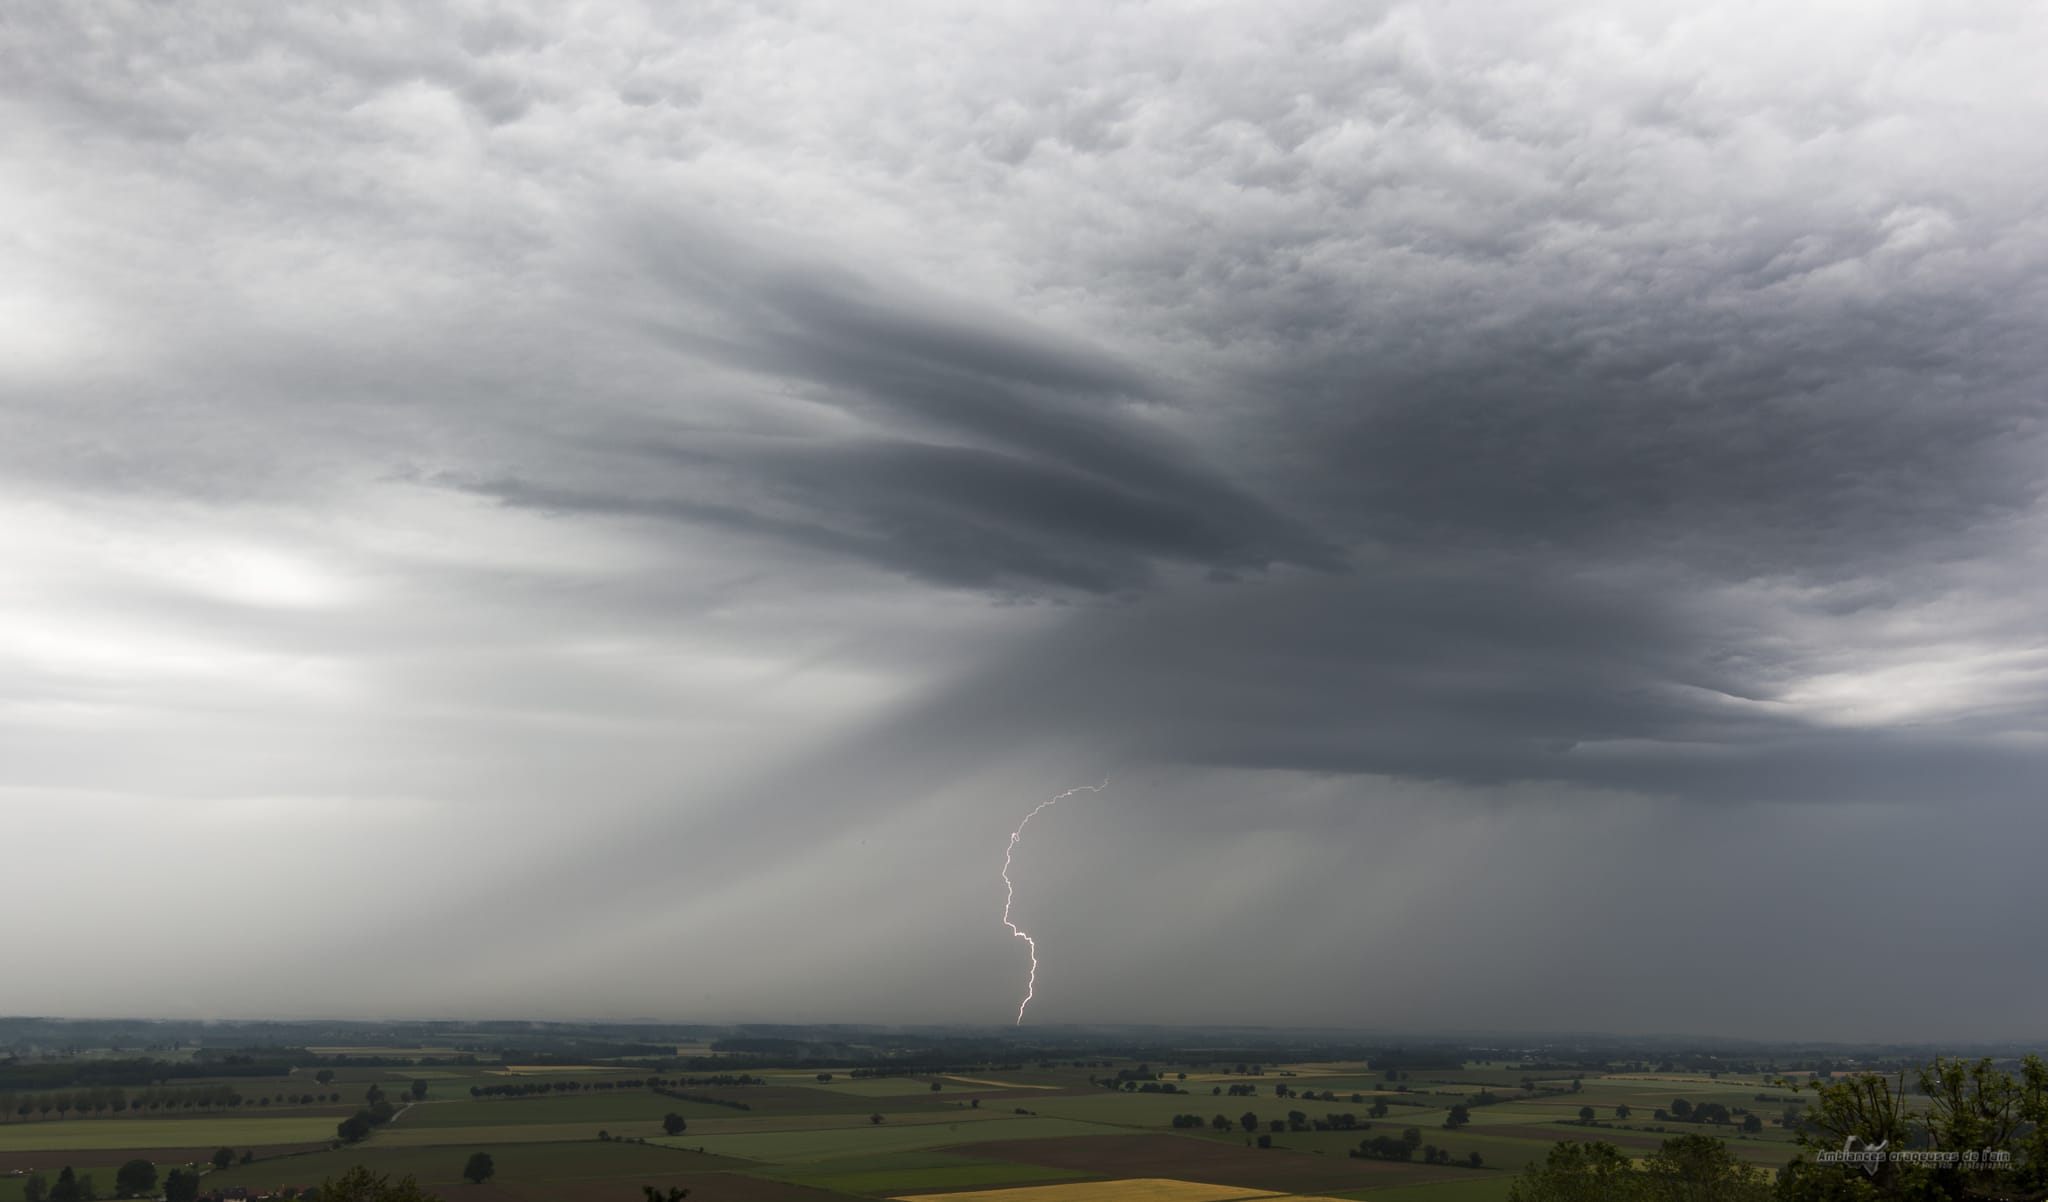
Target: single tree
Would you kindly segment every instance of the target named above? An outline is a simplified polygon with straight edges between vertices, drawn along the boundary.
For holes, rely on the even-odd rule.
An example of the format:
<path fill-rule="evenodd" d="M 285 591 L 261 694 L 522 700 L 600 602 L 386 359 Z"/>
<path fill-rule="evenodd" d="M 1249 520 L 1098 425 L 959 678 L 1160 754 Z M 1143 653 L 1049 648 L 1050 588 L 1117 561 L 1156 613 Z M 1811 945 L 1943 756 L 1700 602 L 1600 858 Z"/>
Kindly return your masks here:
<path fill-rule="evenodd" d="M 1411 1151 L 1420 1147 L 1423 1141 L 1422 1133 L 1418 1127 L 1410 1127 L 1403 1130 L 1401 1140 Z"/>
<path fill-rule="evenodd" d="M 330 1069 L 322 1069 L 317 1071 L 314 1076 L 317 1083 L 324 1086 L 329 1083 L 334 1079 L 335 1073 Z"/>
<path fill-rule="evenodd" d="M 672 1136 L 678 1135 L 684 1132 L 687 1126 L 685 1118 L 678 1113 L 670 1112 L 663 1118 L 663 1128 L 666 1134 Z"/>
<path fill-rule="evenodd" d="M 1596 1113 L 1593 1107 L 1589 1105 L 1580 1107 L 1578 1114 L 1580 1121 L 1587 1125 L 1591 1125 L 1596 1117 Z"/>
<path fill-rule="evenodd" d="M 691 1191 L 687 1188 L 669 1187 L 665 1192 L 658 1190 L 653 1186 L 643 1186 L 644 1202 L 681 1202 L 688 1197 Z"/>
<path fill-rule="evenodd" d="M 1464 1102 L 1450 1106 L 1443 1125 L 1447 1128 L 1456 1129 L 1469 1123 L 1469 1108 Z"/>
<path fill-rule="evenodd" d="M 1260 1148 L 1272 1148 L 1272 1136 L 1269 1134 L 1260 1134 L 1257 1138 L 1257 1146 Z"/>
<path fill-rule="evenodd" d="M 481 1185 L 494 1175 L 495 1169 L 490 1153 L 479 1151 L 470 1155 L 462 1171 L 463 1177 L 473 1184 Z"/>
<path fill-rule="evenodd" d="M 232 1165 L 235 1158 L 235 1154 L 232 1149 L 224 1146 L 219 1148 L 212 1154 L 210 1161 L 214 1168 L 222 1170 L 226 1169 Z"/>
<path fill-rule="evenodd" d="M 136 1158 L 123 1163 L 117 1171 L 115 1179 L 116 1188 L 121 1197 L 133 1197 L 152 1193 L 158 1178 L 154 1164 L 147 1159 Z"/>
<path fill-rule="evenodd" d="M 84 1202 L 84 1197 L 78 1180 L 72 1167 L 68 1165 L 62 1168 L 56 1181 L 50 1186 L 47 1196 L 48 1202 Z"/>
<path fill-rule="evenodd" d="M 410 1085 L 410 1094 L 414 1101 L 424 1099 L 429 1089 L 429 1082 L 424 1079 L 414 1079 Z"/>
<path fill-rule="evenodd" d="M 1211 1123 L 1212 1128 L 1219 1132 L 1228 1132 L 1233 1125 L 1228 1117 L 1218 1113 L 1212 1118 Z"/>
<path fill-rule="evenodd" d="M 1631 1109 L 1626 1103 L 1616 1105 L 1615 1110 L 1615 1115 L 1618 1120 L 1625 1120 L 1629 1118 L 1631 1113 Z"/>
<path fill-rule="evenodd" d="M 196 1202 L 199 1184 L 199 1175 L 188 1173 L 181 1169 L 173 1169 L 166 1175 L 163 1186 L 164 1202 Z"/>
<path fill-rule="evenodd" d="M 1757 1134 L 1763 1131 L 1763 1123 L 1759 1116 L 1753 1112 L 1745 1116 L 1742 1126 L 1743 1131 L 1748 1134 Z"/>
<path fill-rule="evenodd" d="M 45 1202 L 50 1186 L 48 1179 L 42 1173 L 35 1173 L 30 1175 L 24 1183 L 23 1190 L 23 1196 L 26 1202 Z"/>
<path fill-rule="evenodd" d="M 880 1112 L 870 1114 L 870 1123 L 878 1126 L 884 1122 L 884 1117 Z"/>
<path fill-rule="evenodd" d="M 1238 1120 L 1244 1131 L 1248 1133 L 1255 1131 L 1260 1123 L 1255 1113 L 1247 1111 Z"/>

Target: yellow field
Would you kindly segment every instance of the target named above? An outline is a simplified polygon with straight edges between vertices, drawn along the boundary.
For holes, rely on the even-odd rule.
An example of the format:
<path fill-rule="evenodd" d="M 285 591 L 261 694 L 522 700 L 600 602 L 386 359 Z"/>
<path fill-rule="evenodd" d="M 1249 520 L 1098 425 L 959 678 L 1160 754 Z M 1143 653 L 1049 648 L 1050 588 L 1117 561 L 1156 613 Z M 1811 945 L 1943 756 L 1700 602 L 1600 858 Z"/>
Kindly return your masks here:
<path fill-rule="evenodd" d="M 994 1080 L 947 1075 L 944 1079 L 960 1083 L 998 1088 L 1051 1090 L 1060 1088 L 1054 1085 L 1005 1082 Z"/>
<path fill-rule="evenodd" d="M 943 1197 L 950 1202 L 1037 1202 L 1236 1202 L 1241 1199 L 1272 1198 L 1277 1195 L 1272 1191 L 1167 1179 L 1123 1179 L 1103 1182 L 1088 1182 L 908 1196 L 893 1202 L 928 1202 Z"/>

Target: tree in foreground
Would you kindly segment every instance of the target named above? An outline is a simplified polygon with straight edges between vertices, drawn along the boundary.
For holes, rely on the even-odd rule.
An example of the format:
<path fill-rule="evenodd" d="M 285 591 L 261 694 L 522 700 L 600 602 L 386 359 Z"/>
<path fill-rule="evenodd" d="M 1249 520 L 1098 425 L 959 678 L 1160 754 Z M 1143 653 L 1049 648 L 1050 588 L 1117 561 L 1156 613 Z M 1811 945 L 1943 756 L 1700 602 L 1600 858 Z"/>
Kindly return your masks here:
<path fill-rule="evenodd" d="M 46 1197 L 49 1202 L 90 1202 L 91 1194 L 88 1178 L 83 1181 L 77 1177 L 72 1167 L 68 1165 L 62 1168 L 55 1182 L 50 1186 Z"/>
<path fill-rule="evenodd" d="M 1643 1171 L 1650 1187 L 1645 1196 L 1665 1202 L 1767 1202 L 1773 1193 L 1769 1185 L 1753 1168 L 1737 1160 L 1723 1141 L 1710 1135 L 1688 1134 L 1668 1140 L 1645 1163 Z"/>
<path fill-rule="evenodd" d="M 1605 1142 L 1582 1143 L 1558 1142 L 1543 1162 L 1527 1165 L 1509 1189 L 1508 1202 L 1623 1202 L 1641 1197 L 1628 1158 L 1617 1148 Z"/>
<path fill-rule="evenodd" d="M 318 1188 L 321 1202 L 442 1202 L 438 1197 L 423 1192 L 412 1176 L 407 1176 L 394 1183 L 387 1176 L 372 1174 L 368 1168 L 358 1165 L 336 1178 L 325 1182 Z"/>
<path fill-rule="evenodd" d="M 158 1178 L 154 1164 L 146 1159 L 136 1158 L 123 1163 L 117 1171 L 115 1179 L 116 1188 L 121 1197 L 135 1197 L 153 1193 Z"/>
<path fill-rule="evenodd" d="M 682 1115 L 671 1111 L 663 1118 L 663 1128 L 666 1133 L 671 1136 L 679 1135 L 685 1131 L 687 1126 L 686 1121 Z"/>
<path fill-rule="evenodd" d="M 36 1173 L 29 1176 L 23 1185 L 23 1197 L 26 1202 L 45 1202 L 49 1191 L 49 1182 L 46 1176 Z"/>
<path fill-rule="evenodd" d="M 172 1169 L 165 1178 L 163 1188 L 164 1202 L 196 1202 L 199 1185 L 199 1178 L 197 1174 L 188 1173 L 181 1169 Z"/>
<path fill-rule="evenodd" d="M 1605 1142 L 1557 1144 L 1542 1163 L 1527 1166 L 1510 1187 L 1509 1202 L 1767 1202 L 1774 1195 L 1769 1183 L 1754 1169 L 1736 1160 L 1723 1141 L 1711 1136 L 1692 1134 L 1666 1140 L 1638 1171 L 1620 1150 Z"/>
<path fill-rule="evenodd" d="M 483 1184 L 495 1174 L 494 1160 L 489 1153 L 479 1151 L 470 1155 L 463 1170 L 463 1177 L 473 1184 Z"/>
<path fill-rule="evenodd" d="M 650 1185 L 643 1185 L 644 1202 L 681 1202 L 688 1197 L 691 1191 L 687 1188 L 670 1187 L 665 1191 L 659 1190 L 655 1187 Z"/>

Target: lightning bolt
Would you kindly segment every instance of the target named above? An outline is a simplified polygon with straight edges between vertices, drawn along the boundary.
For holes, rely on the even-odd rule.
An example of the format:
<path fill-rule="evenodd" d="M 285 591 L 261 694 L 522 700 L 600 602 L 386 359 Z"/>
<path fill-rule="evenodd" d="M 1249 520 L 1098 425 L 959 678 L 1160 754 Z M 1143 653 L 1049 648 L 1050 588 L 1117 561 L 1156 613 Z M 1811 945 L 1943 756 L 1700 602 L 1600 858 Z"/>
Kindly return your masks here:
<path fill-rule="evenodd" d="M 1106 778 L 1100 785 L 1076 787 L 1040 803 L 1024 817 L 1010 834 L 1001 873 L 1006 893 L 1002 921 L 1014 937 L 1024 939 L 1030 952 L 1030 965 L 1026 992 L 1017 1012 L 1016 1025 L 1021 1025 L 1025 1010 L 1035 995 L 1035 981 L 1038 964 L 1035 939 L 1013 922 L 1011 916 L 1014 899 L 1014 886 L 1010 874 L 1014 853 L 1030 820 L 1059 801 L 1080 792 L 1099 792 L 1107 788 L 1109 782 Z"/>

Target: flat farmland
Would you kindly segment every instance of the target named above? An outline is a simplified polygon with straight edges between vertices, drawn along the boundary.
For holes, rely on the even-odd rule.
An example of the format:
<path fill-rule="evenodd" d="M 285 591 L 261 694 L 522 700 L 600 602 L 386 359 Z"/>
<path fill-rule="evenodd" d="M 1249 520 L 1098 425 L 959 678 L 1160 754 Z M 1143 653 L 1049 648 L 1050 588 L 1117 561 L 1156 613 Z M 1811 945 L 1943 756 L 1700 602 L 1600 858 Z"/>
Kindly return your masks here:
<path fill-rule="evenodd" d="M 466 1127 L 506 1125 L 647 1120 L 657 1121 L 671 1111 L 691 1120 L 701 1117 L 722 1117 L 748 1113 L 730 1108 L 666 1097 L 644 1089 L 636 1089 L 502 1099 L 429 1100 L 413 1106 L 398 1120 L 398 1125 Z"/>
<path fill-rule="evenodd" d="M 395 1146 L 443 1146 L 497 1141 L 523 1143 L 592 1140 L 601 1130 L 617 1138 L 660 1139 L 673 1146 L 696 1147 L 718 1136 L 783 1135 L 836 1130 L 869 1131 L 873 1126 L 865 1114 L 842 1113 L 729 1117 L 734 1112 L 721 1110 L 719 1118 L 689 1118 L 687 1131 L 677 1137 L 667 1137 L 658 1116 L 602 1121 L 588 1119 L 571 1122 L 483 1124 L 469 1126 L 392 1124 L 374 1135 L 375 1142 Z M 999 1111 L 957 1111 L 893 1114 L 887 1121 L 899 1127 L 967 1124 L 1010 1117 Z"/>
<path fill-rule="evenodd" d="M 1164 1178 L 1139 1178 L 1056 1184 L 949 1194 L 944 1196 L 962 1202 L 1242 1202 L 1246 1199 L 1273 1197 L 1271 1191 Z M 892 1202 L 919 1202 L 922 1194 L 895 1198 Z"/>
<path fill-rule="evenodd" d="M 977 1120 L 965 1114 L 950 1123 L 885 1124 L 825 1129 L 802 1129 L 774 1132 L 696 1136 L 693 1132 L 659 1141 L 679 1147 L 699 1147 L 711 1153 L 776 1163 L 796 1163 L 928 1148 L 936 1148 L 994 1138 L 1025 1141 L 1086 1133 L 1097 1128 L 1068 1120 L 995 1115 Z"/>
<path fill-rule="evenodd" d="M 336 1120 L 323 1116 L 249 1118 L 237 1114 L 169 1119 L 102 1119 L 0 1124 L 0 1152 L 50 1150 L 57 1151 L 146 1147 L 169 1148 L 300 1144 L 333 1138 Z"/>
<path fill-rule="evenodd" d="M 409 1127 L 393 1125 L 376 1132 L 371 1138 L 377 1146 L 410 1147 L 443 1147 L 495 1142 L 527 1144 L 592 1141 L 597 1142 L 600 1130 L 620 1140 L 650 1138 L 663 1135 L 659 1122 L 650 1120 L 632 1123 L 587 1123 L 525 1124 L 470 1127 Z"/>
<path fill-rule="evenodd" d="M 780 1086 L 806 1088 L 830 1093 L 854 1095 L 861 1097 L 891 1097 L 927 1094 L 931 1092 L 928 1081 L 903 1077 L 851 1078 L 837 1073 L 831 1082 L 817 1082 L 814 1074 L 770 1074 L 763 1074 L 765 1080 Z"/>
<path fill-rule="evenodd" d="M 745 1103 L 755 1112 L 868 1111 L 875 1108 L 871 1097 L 814 1085 L 807 1086 L 785 1085 L 685 1088 L 682 1092 L 691 1092 Z M 891 1105 L 897 1108 L 915 1108 L 925 1105 L 950 1106 L 954 1100 L 946 1097 L 944 1091 L 930 1091 L 928 1082 L 922 1089 L 890 1095 Z"/>
<path fill-rule="evenodd" d="M 679 1138 L 687 1140 L 692 1135 L 722 1135 L 836 1129 L 870 1129 L 874 1126 L 866 1113 L 781 1114 L 733 1116 L 727 1111 L 725 1116 L 690 1121 L 688 1130 Z M 907 1112 L 883 1111 L 886 1125 L 903 1126 L 983 1122 L 1008 1120 L 1013 1117 L 1009 1111 L 991 1108 L 969 1109 L 956 1107 L 951 1109 Z"/>
<path fill-rule="evenodd" d="M 688 1186 L 686 1178 L 740 1167 L 726 1159 L 672 1148 L 592 1141 L 538 1145 L 499 1144 L 438 1148 L 359 1146 L 245 1165 L 206 1175 L 207 1189 L 239 1185 L 258 1189 L 286 1185 L 316 1185 L 359 1164 L 375 1173 L 398 1177 L 412 1175 L 423 1185 L 467 1188 L 460 1173 L 472 1151 L 484 1151 L 492 1155 L 499 1180 L 539 1184 L 589 1180 L 634 1181 L 633 1193 L 638 1193 L 637 1183 L 673 1179 Z"/>
<path fill-rule="evenodd" d="M 1266 1100 L 1201 1096 L 1110 1092 L 1106 1089 L 1080 1094 L 1047 1094 L 983 1103 L 983 1108 L 1021 1106 L 1042 1115 L 1145 1128 L 1168 1128 L 1174 1116 L 1188 1112 L 1207 1118 L 1220 1112 L 1234 1119 L 1248 1108 L 1262 1111 L 1272 1108 Z M 1284 1116 L 1285 1107 L 1274 1112 L 1274 1117 Z"/>
<path fill-rule="evenodd" d="M 1356 1202 L 1506 1202 L 1513 1180 L 1506 1174 L 1474 1175 L 1468 1180 L 1386 1188 L 1338 1195 Z"/>
<path fill-rule="evenodd" d="M 928 1153 L 938 1162 L 912 1167 L 879 1167 L 839 1169 L 788 1176 L 789 1180 L 847 1194 L 881 1194 L 985 1189 L 989 1187 L 1081 1177 L 1087 1174 L 1041 1166 L 958 1157 L 945 1153 Z"/>
<path fill-rule="evenodd" d="M 1161 1134 L 1098 1135 L 1018 1141 L 1005 1140 L 963 1146 L 957 1150 L 966 1155 L 1046 1165 L 1120 1178 L 1166 1177 L 1199 1180 L 1287 1194 L 1325 1194 L 1377 1186 L 1455 1180 L 1475 1170 L 1254 1148 L 1238 1143 Z"/>

